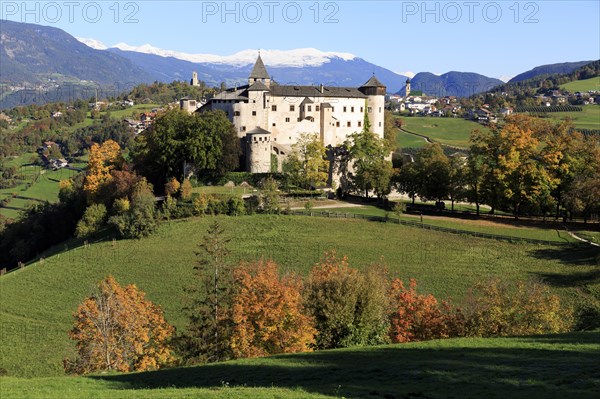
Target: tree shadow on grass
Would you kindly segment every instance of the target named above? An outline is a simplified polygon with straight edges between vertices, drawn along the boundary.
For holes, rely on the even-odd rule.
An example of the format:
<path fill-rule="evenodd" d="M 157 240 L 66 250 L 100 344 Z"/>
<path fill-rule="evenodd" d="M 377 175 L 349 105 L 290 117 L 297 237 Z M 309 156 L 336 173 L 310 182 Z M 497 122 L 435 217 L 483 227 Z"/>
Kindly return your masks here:
<path fill-rule="evenodd" d="M 592 284 L 600 283 L 600 268 L 592 268 L 595 266 L 600 266 L 600 248 L 595 247 L 585 244 L 570 245 L 572 246 L 546 248 L 530 251 L 531 256 L 539 259 L 548 260 L 557 260 L 564 265 L 581 268 L 578 270 L 571 269 L 561 273 L 555 273 L 551 272 L 543 273 L 533 273 L 537 276 L 541 278 L 547 283 L 557 287 L 574 287 Z"/>
<path fill-rule="evenodd" d="M 472 340 L 456 341 L 454 345 L 446 345 L 444 341 L 420 349 L 411 344 L 337 351 L 323 351 L 291 356 L 281 356 L 215 364 L 206 366 L 171 369 L 152 372 L 90 377 L 120 383 L 124 389 L 193 388 L 221 388 L 225 383 L 229 386 L 299 388 L 311 393 L 358 398 L 432 398 L 436 397 L 523 398 L 539 397 L 548 398 L 561 398 L 570 397 L 585 398 L 600 397 L 600 344 L 590 349 L 588 345 L 580 350 L 574 346 L 564 351 L 564 345 L 600 343 L 600 331 L 587 333 L 521 338 L 515 347 L 513 340 L 495 340 L 487 347 L 479 341 L 475 347 Z M 561 344 L 561 349 L 553 349 L 552 344 Z"/>
<path fill-rule="evenodd" d="M 600 265 L 600 248 L 585 244 L 572 244 L 574 245 L 538 249 L 530 251 L 531 256 L 544 260 L 559 260 L 562 264 L 572 266 L 596 266 Z"/>

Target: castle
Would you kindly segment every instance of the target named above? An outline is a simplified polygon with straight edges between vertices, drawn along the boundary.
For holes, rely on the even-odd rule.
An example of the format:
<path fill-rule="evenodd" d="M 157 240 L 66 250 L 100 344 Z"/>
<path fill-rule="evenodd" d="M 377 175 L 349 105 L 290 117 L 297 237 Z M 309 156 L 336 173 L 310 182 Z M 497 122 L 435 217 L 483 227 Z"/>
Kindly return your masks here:
<path fill-rule="evenodd" d="M 279 169 L 302 133 L 316 134 L 324 146 L 338 147 L 352 134 L 362 130 L 365 112 L 368 116 L 372 131 L 383 138 L 384 128 L 384 100 L 386 88 L 374 75 L 364 84 L 358 88 L 325 86 L 279 85 L 271 79 L 259 54 L 248 80 L 248 84 L 226 90 L 209 99 L 197 112 L 212 110 L 223 110 L 233 123 L 242 142 L 246 157 L 246 170 L 253 173 L 271 172 L 272 159 L 276 158 Z"/>

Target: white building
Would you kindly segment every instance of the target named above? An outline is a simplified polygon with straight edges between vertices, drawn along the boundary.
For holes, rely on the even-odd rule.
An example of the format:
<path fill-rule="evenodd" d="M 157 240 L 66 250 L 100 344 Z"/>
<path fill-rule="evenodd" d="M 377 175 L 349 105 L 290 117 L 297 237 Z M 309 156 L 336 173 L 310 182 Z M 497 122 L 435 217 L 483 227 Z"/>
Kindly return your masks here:
<path fill-rule="evenodd" d="M 259 54 L 246 85 L 226 90 L 209 99 L 198 111 L 223 110 L 235 126 L 239 138 L 243 140 L 247 163 L 247 170 L 254 173 L 269 172 L 271 168 L 271 153 L 280 158 L 279 165 L 303 133 L 316 134 L 324 145 L 335 147 L 341 145 L 351 134 L 362 131 L 365 112 L 368 116 L 372 131 L 383 138 L 384 128 L 384 111 L 386 87 L 373 75 L 368 81 L 359 88 L 327 86 L 280 85 L 272 81 Z"/>

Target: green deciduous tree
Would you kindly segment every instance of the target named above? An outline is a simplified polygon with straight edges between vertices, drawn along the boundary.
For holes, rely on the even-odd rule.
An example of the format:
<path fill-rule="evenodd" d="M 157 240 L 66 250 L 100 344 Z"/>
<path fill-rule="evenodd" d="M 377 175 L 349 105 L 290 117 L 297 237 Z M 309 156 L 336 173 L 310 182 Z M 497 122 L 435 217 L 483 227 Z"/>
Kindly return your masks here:
<path fill-rule="evenodd" d="M 285 172 L 290 174 L 291 179 L 294 184 L 307 189 L 323 186 L 327 183 L 328 178 L 329 164 L 326 154 L 326 150 L 319 138 L 316 134 L 301 134 L 299 140 L 292 147 L 293 150 L 286 160 L 283 167 Z"/>

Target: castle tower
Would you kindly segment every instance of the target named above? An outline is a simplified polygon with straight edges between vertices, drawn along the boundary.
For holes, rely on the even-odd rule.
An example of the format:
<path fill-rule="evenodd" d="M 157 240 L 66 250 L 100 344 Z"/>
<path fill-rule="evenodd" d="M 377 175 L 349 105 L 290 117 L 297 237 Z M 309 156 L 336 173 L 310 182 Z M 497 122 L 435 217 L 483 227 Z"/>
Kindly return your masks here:
<path fill-rule="evenodd" d="M 193 71 L 192 74 L 192 78 L 190 82 L 190 85 L 193 86 L 199 86 L 200 84 L 199 85 L 198 75 L 196 71 Z"/>
<path fill-rule="evenodd" d="M 270 87 L 271 80 L 260 55 L 260 53 L 251 72 L 248 81 L 249 85 L 253 85 L 255 82 L 259 81 L 263 83 L 267 88 Z"/>
<path fill-rule="evenodd" d="M 384 112 L 385 102 L 386 86 L 381 83 L 374 75 L 364 84 L 358 90 L 367 96 L 366 107 L 367 105 L 367 113 L 371 126 L 371 131 L 383 138 L 384 130 Z"/>
<path fill-rule="evenodd" d="M 405 93 L 405 97 L 406 97 L 410 96 L 411 90 L 411 79 L 409 78 L 407 78 L 406 82 Z"/>
<path fill-rule="evenodd" d="M 264 129 L 258 127 L 246 133 L 246 159 L 247 165 L 246 170 L 252 173 L 269 173 L 271 170 L 271 156 L 272 150 L 271 137 L 271 133 Z"/>

